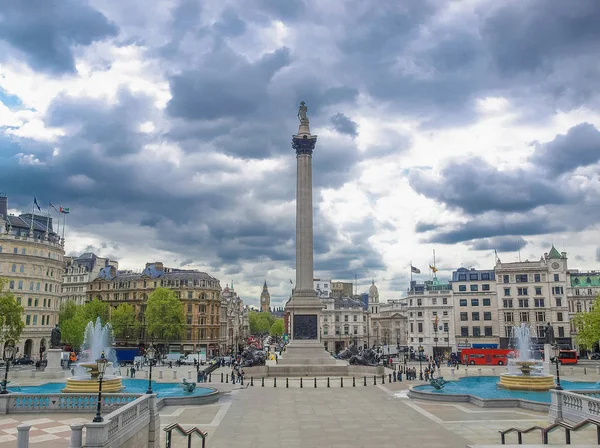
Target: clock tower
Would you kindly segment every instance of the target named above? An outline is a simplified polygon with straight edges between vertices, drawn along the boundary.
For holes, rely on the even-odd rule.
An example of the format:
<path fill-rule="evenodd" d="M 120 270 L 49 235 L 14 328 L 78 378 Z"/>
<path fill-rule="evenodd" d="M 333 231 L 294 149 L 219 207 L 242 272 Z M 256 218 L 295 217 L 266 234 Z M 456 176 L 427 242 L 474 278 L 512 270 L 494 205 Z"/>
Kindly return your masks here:
<path fill-rule="evenodd" d="M 260 297 L 260 308 L 261 312 L 270 312 L 270 293 L 269 295 L 267 284 L 265 279 L 265 281 L 263 286 L 263 290 Z"/>

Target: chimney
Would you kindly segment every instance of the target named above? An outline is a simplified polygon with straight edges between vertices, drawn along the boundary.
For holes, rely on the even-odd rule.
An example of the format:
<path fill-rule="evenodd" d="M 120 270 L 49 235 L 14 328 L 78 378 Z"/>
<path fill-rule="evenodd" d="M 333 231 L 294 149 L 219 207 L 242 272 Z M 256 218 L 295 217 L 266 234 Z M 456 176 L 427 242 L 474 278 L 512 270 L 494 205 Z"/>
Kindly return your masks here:
<path fill-rule="evenodd" d="M 0 217 L 6 217 L 7 215 L 7 206 L 8 202 L 6 193 L 4 193 L 0 192 Z"/>

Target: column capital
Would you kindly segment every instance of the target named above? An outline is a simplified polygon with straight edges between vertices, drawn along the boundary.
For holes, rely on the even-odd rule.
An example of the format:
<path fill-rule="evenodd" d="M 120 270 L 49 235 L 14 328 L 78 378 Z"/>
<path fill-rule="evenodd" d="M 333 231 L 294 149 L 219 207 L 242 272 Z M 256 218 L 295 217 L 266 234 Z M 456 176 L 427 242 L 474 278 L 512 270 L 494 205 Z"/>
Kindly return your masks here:
<path fill-rule="evenodd" d="M 314 149 L 317 141 L 317 135 L 312 135 L 303 134 L 301 135 L 294 135 L 292 139 L 292 146 L 296 151 L 297 155 L 305 154 L 312 155 Z"/>

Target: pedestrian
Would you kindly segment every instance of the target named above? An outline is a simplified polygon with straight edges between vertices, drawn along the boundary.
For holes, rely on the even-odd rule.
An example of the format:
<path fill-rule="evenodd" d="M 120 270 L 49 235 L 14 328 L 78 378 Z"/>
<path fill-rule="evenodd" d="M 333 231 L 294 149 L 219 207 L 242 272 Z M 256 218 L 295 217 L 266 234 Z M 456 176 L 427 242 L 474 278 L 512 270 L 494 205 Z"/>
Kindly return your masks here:
<path fill-rule="evenodd" d="M 130 370 L 131 374 L 131 378 L 135 378 L 135 374 L 136 370 L 134 366 L 132 366 Z"/>
<path fill-rule="evenodd" d="M 127 377 L 131 376 L 130 375 L 130 370 L 129 366 L 126 370 Z"/>

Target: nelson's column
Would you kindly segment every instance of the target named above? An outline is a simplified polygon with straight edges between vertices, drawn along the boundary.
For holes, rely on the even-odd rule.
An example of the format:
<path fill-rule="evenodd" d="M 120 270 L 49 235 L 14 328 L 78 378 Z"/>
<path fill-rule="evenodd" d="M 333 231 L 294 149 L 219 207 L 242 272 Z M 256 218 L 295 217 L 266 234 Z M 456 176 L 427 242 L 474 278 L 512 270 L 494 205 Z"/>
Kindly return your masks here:
<path fill-rule="evenodd" d="M 296 150 L 297 160 L 296 233 L 296 282 L 294 291 L 291 298 L 286 305 L 286 311 L 289 315 L 289 327 L 291 341 L 286 350 L 286 354 L 281 360 L 280 364 L 310 364 L 314 361 L 319 364 L 327 364 L 329 360 L 335 362 L 324 349 L 320 341 L 319 318 L 323 306 L 314 289 L 313 278 L 313 216 L 312 193 L 312 156 L 318 136 L 310 134 L 306 103 L 301 102 L 298 114 L 300 122 L 298 133 L 292 137 L 292 147 Z"/>

